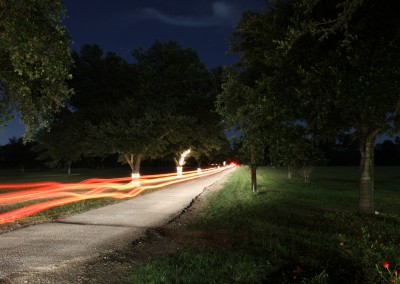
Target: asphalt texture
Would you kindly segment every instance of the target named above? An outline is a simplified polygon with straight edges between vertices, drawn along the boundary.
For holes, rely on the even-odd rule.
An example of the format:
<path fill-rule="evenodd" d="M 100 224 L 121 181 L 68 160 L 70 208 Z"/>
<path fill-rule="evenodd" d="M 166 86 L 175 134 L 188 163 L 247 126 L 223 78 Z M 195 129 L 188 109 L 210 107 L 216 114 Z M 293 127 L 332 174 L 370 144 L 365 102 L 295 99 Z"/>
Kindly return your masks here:
<path fill-rule="evenodd" d="M 198 196 L 208 187 L 227 174 L 233 171 L 232 168 L 222 172 L 209 176 L 169 186 L 157 191 L 141 195 L 129 200 L 68 217 L 54 222 L 41 224 L 1 234 L 0 239 L 0 280 L 5 279 L 10 276 L 28 271 L 33 271 L 56 267 L 77 259 L 87 259 L 108 251 L 122 248 L 143 236 L 148 228 L 155 228 L 165 224 L 180 214 Z"/>

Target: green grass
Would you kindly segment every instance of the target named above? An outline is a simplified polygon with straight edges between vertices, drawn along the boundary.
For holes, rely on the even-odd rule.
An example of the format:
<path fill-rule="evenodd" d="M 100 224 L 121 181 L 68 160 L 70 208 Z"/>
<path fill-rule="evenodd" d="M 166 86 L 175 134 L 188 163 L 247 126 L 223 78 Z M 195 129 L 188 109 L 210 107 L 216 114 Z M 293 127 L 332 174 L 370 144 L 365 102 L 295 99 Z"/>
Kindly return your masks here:
<path fill-rule="evenodd" d="M 207 207 L 191 229 L 224 239 L 224 246 L 215 240 L 201 247 L 188 244 L 182 251 L 156 259 L 132 271 L 132 283 L 338 283 L 382 283 L 376 265 L 380 267 L 383 260 L 389 261 L 393 267 L 396 262 L 400 264 L 400 169 L 396 167 L 376 168 L 375 203 L 378 215 L 364 217 L 357 215 L 358 195 L 357 167 L 326 167 L 316 168 L 309 183 L 304 183 L 299 176 L 288 180 L 284 169 L 260 168 L 258 172 L 258 194 L 254 195 L 251 191 L 249 169 L 240 166 L 230 177 L 221 190 L 209 196 Z"/>
<path fill-rule="evenodd" d="M 130 174 L 129 167 L 123 167 L 125 168 L 105 169 L 75 169 L 73 168 L 69 176 L 66 169 L 38 170 L 27 170 L 23 173 L 18 170 L 0 170 L 0 184 L 11 183 L 18 183 L 37 182 L 44 181 L 67 182 L 78 182 L 90 178 L 111 178 L 129 176 Z"/>

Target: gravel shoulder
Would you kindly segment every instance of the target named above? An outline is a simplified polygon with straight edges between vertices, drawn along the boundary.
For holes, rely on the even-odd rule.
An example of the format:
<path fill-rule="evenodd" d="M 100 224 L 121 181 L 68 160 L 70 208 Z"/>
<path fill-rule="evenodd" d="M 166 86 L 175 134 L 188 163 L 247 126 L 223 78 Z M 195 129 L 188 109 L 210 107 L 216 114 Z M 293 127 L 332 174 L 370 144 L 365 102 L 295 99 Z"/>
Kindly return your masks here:
<path fill-rule="evenodd" d="M 144 235 L 138 239 L 134 239 L 128 244 L 117 250 L 105 252 L 93 258 L 81 259 L 65 262 L 61 265 L 57 266 L 45 267 L 14 275 L 12 279 L 0 280 L 0 283 L 6 284 L 33 283 L 130 283 L 129 276 L 136 266 L 140 265 L 154 258 L 177 251 L 183 248 L 185 244 L 192 243 L 200 244 L 206 242 L 209 237 L 199 232 L 192 231 L 187 228 L 201 213 L 207 202 L 207 195 L 212 192 L 219 190 L 222 186 L 227 176 L 225 176 L 210 186 L 205 188 L 202 194 L 192 201 L 190 205 L 182 211 L 180 215 L 176 217 L 168 223 L 160 227 L 148 229 Z"/>

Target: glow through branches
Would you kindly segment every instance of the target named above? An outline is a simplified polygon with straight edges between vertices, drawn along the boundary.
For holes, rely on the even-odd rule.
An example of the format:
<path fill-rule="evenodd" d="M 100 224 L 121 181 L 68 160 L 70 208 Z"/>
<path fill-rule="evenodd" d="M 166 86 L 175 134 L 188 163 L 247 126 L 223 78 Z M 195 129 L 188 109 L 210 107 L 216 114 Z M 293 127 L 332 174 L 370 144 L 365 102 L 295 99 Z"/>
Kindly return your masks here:
<path fill-rule="evenodd" d="M 20 204 L 21 207 L 4 213 L 0 213 L 0 224 L 11 222 L 37 213 L 51 208 L 84 200 L 102 198 L 109 198 L 122 199 L 135 197 L 144 191 L 163 187 L 177 183 L 211 175 L 236 166 L 234 163 L 226 167 L 205 169 L 201 172 L 195 171 L 188 171 L 179 176 L 174 173 L 165 174 L 147 175 L 137 177 L 117 178 L 108 179 L 92 178 L 76 183 L 43 182 L 14 184 L 0 184 L 0 207 L 25 202 L 37 202 L 29 205 Z M 3 190 L 8 192 L 1 193 Z"/>

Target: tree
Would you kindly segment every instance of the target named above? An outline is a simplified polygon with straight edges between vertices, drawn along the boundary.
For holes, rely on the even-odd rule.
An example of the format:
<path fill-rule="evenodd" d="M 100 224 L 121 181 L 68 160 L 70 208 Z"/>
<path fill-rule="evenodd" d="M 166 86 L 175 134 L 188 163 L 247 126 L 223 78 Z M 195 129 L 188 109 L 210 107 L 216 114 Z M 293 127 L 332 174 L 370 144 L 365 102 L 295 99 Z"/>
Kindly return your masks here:
<path fill-rule="evenodd" d="M 394 11 L 398 10 L 400 6 L 398 1 L 338 1 L 333 5 L 327 1 L 320 1 L 308 11 L 303 22 L 309 24 L 309 35 L 298 35 L 294 42 L 301 44 L 307 38 L 312 38 L 316 54 L 325 55 L 322 59 L 315 59 L 303 68 L 303 86 L 304 94 L 316 89 L 323 90 L 324 97 L 313 92 L 314 104 L 310 104 L 307 109 L 316 116 L 318 110 L 325 109 L 326 113 L 322 115 L 320 121 L 331 123 L 334 115 L 337 128 L 353 129 L 360 146 L 360 187 L 359 214 L 374 214 L 373 196 L 374 186 L 374 144 L 378 134 L 392 132 L 399 129 L 400 96 L 398 92 L 400 81 L 399 73 L 400 61 L 398 57 L 400 50 L 397 37 L 400 27 L 400 21 Z M 332 23 L 314 17 L 322 8 L 333 14 Z M 315 28 L 316 21 L 320 23 L 321 27 Z M 330 79 L 330 84 L 325 83 L 328 75 Z M 328 18 L 329 14 L 320 12 L 324 16 Z M 321 107 L 316 107 L 317 100 Z"/>
<path fill-rule="evenodd" d="M 221 66 L 213 69 L 203 78 L 204 86 L 201 92 L 198 92 L 196 96 L 193 96 L 186 107 L 189 111 L 188 115 L 195 121 L 186 135 L 185 143 L 188 148 L 191 148 L 191 156 L 196 159 L 199 169 L 204 160 L 210 161 L 217 154 L 228 150 L 230 146 L 229 146 L 223 127 L 221 114 L 220 116 L 215 109 L 216 96 L 221 92 L 221 87 L 223 70 Z"/>
<path fill-rule="evenodd" d="M 159 134 L 151 141 L 157 141 L 158 145 L 164 145 L 164 149 L 160 149 L 157 155 L 176 154 L 181 150 L 190 148 L 199 153 L 206 155 L 211 151 L 221 148 L 221 139 L 222 128 L 219 122 L 220 117 L 213 111 L 216 93 L 220 74 L 218 70 L 208 71 L 193 50 L 181 48 L 177 43 L 172 41 L 163 43 L 156 42 L 146 50 L 137 49 L 132 52 L 136 62 L 135 69 L 138 75 L 140 90 L 140 109 L 135 111 L 135 116 L 143 117 L 149 114 L 157 114 L 161 117 L 155 129 L 160 129 Z"/>
<path fill-rule="evenodd" d="M 36 156 L 32 149 L 34 147 L 34 143 L 30 142 L 24 143 L 22 138 L 13 137 L 9 139 L 9 143 L 5 145 L 1 146 L 1 155 L 0 155 L 2 159 L 1 163 L 3 168 L 19 168 L 23 174 L 26 168 L 31 168 L 36 166 L 35 162 Z"/>
<path fill-rule="evenodd" d="M 44 0 L 28 1 L 18 0 L 12 1 L 0 0 L 0 126 L 12 117 L 12 111 L 14 107 L 21 115 L 21 121 L 25 124 L 26 132 L 26 138 L 31 138 L 37 129 L 48 124 L 51 114 L 63 107 L 66 99 L 70 96 L 71 92 L 65 81 L 70 78 L 69 69 L 71 58 L 68 48 L 70 41 L 66 31 L 61 22 L 65 14 L 61 1 L 57 0 Z"/>
<path fill-rule="evenodd" d="M 80 52 L 72 54 L 76 62 L 72 84 L 76 91 L 70 102 L 74 117 L 79 115 L 81 124 L 85 122 L 87 135 L 86 140 L 93 141 L 83 144 L 90 147 L 83 151 L 88 155 L 106 155 L 118 152 L 120 161 L 129 165 L 134 175 L 138 175 L 142 160 L 161 158 L 182 146 L 195 147 L 204 154 L 220 147 L 219 140 L 222 129 L 219 125 L 219 116 L 213 111 L 216 92 L 214 92 L 216 77 L 208 71 L 193 50 L 181 48 L 176 42 L 157 42 L 146 50 L 136 49 L 132 53 L 135 59 L 135 64 L 129 64 L 113 53 L 104 54 L 98 45 L 84 45 Z"/>
<path fill-rule="evenodd" d="M 285 166 L 288 171 L 288 178 L 291 178 L 295 168 L 299 169 L 301 175 L 307 183 L 309 180 L 313 166 L 319 163 L 323 160 L 323 155 L 319 146 L 313 141 L 312 136 L 307 133 L 305 127 L 301 125 L 294 125 L 291 127 L 287 127 L 285 135 L 281 135 L 281 138 L 268 143 L 269 149 L 269 156 L 272 165 L 281 166 Z"/>
<path fill-rule="evenodd" d="M 66 166 L 69 173 L 72 164 L 82 159 L 83 157 L 101 159 L 103 155 L 109 154 L 111 152 L 104 152 L 104 140 L 97 140 L 98 134 L 90 131 L 99 126 L 103 119 L 110 114 L 122 98 L 132 93 L 134 78 L 132 68 L 128 63 L 114 53 L 110 52 L 104 55 L 100 47 L 96 45 L 83 45 L 79 54 L 74 51 L 73 56 L 75 63 L 71 71 L 74 77 L 70 82 L 70 87 L 74 88 L 74 93 L 67 102 L 67 106 L 51 121 L 50 130 L 44 129 L 39 132 L 36 138 L 40 144 L 35 149 L 41 152 L 40 159 L 46 159 L 49 166 Z"/>
<path fill-rule="evenodd" d="M 118 153 L 120 157 L 119 162 L 126 163 L 130 166 L 133 175 L 139 175 L 141 162 L 146 159 L 153 159 L 162 157 L 167 152 L 167 148 L 170 142 L 169 139 L 176 129 L 186 129 L 187 118 L 183 116 L 176 116 L 165 114 L 158 110 L 148 110 L 141 116 L 134 112 L 130 111 L 132 105 L 137 104 L 137 101 L 129 101 L 113 108 L 111 115 L 102 120 L 98 126 L 91 126 L 89 133 L 96 141 L 102 141 L 95 148 L 95 152 L 101 154 Z"/>
<path fill-rule="evenodd" d="M 359 214 L 374 214 L 373 193 L 373 175 L 374 145 L 376 137 L 379 133 L 395 132 L 399 130 L 400 96 L 398 92 L 400 81 L 400 65 L 398 36 L 400 21 L 396 14 L 400 7 L 400 3 L 396 1 L 351 0 L 347 1 L 311 0 L 296 0 L 292 1 L 278 1 L 260 13 L 244 13 L 234 34 L 232 48 L 240 53 L 244 71 L 253 75 L 258 71 L 251 81 L 250 87 L 266 101 L 262 107 L 264 112 L 272 114 L 274 122 L 279 122 L 283 125 L 290 121 L 304 123 L 312 132 L 313 138 L 321 140 L 331 138 L 339 131 L 352 131 L 360 146 L 360 183 Z M 269 133 L 278 133 L 277 128 L 271 127 Z M 279 115 L 279 108 L 285 112 L 284 116 Z"/>
<path fill-rule="evenodd" d="M 33 149 L 39 153 L 38 160 L 44 160 L 49 167 L 66 166 L 68 174 L 71 174 L 71 167 L 73 163 L 79 161 L 85 153 L 85 149 L 89 148 L 85 123 L 80 120 L 77 116 L 72 114 L 65 108 L 64 112 L 60 113 L 58 119 L 52 122 L 50 129 L 43 129 L 37 133 L 38 144 Z"/>
<path fill-rule="evenodd" d="M 381 143 L 377 144 L 375 147 L 376 154 L 375 159 L 377 165 L 386 166 L 399 166 L 400 164 L 400 143 L 399 145 L 400 140 L 399 137 L 396 137 L 395 141 L 390 140 L 386 140 Z"/>
<path fill-rule="evenodd" d="M 358 142 L 354 136 L 350 133 L 343 132 L 338 134 L 336 137 L 321 144 L 321 148 L 326 158 L 327 165 L 336 166 L 355 166 L 359 164 L 360 158 L 360 154 Z"/>

